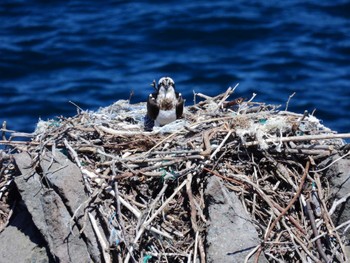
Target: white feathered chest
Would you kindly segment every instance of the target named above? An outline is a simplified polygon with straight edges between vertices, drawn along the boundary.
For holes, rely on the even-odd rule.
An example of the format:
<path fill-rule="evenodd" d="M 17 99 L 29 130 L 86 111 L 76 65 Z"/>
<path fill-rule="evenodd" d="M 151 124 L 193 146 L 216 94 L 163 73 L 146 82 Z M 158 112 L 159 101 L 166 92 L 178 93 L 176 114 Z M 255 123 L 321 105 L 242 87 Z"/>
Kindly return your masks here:
<path fill-rule="evenodd" d="M 157 98 L 157 102 L 159 106 L 159 113 L 155 121 L 155 125 L 158 126 L 162 126 L 169 123 L 174 121 L 177 119 L 176 112 L 176 97 L 175 92 L 170 91 L 165 93 L 161 92 L 159 93 Z"/>
<path fill-rule="evenodd" d="M 149 131 L 152 130 L 153 126 L 162 126 L 172 122 L 182 117 L 184 108 L 184 101 L 181 94 L 175 91 L 175 84 L 173 80 L 169 77 L 164 77 L 159 80 L 157 87 L 156 86 L 155 81 L 151 84 L 157 91 L 149 95 L 147 103 L 147 114 L 145 120 L 145 130 Z"/>

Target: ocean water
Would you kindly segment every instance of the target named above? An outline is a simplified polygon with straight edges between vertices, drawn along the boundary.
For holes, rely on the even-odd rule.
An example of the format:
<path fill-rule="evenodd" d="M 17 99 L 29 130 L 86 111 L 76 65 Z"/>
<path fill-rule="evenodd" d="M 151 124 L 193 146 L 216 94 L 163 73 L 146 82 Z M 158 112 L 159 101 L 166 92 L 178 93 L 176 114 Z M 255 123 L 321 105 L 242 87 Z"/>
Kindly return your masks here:
<path fill-rule="evenodd" d="M 290 110 L 300 113 L 316 110 L 315 114 L 327 126 L 339 132 L 350 132 L 350 2 L 342 0 L 324 1 L 313 0 L 307 1 L 296 0 L 274 1 L 221 0 L 215 1 L 68 1 L 2 0 L 0 4 L 0 122 L 7 121 L 7 128 L 18 131 L 32 132 L 39 118 L 46 119 L 58 116 L 74 116 L 77 111 L 75 104 L 86 110 L 94 110 L 111 104 L 118 99 L 128 99 L 133 91 L 132 103 L 144 101 L 152 90 L 150 82 L 163 76 L 171 76 L 175 81 L 178 89 L 186 99 L 188 105 L 193 104 L 193 91 L 213 96 L 223 92 L 230 86 L 239 85 L 233 97 L 251 98 L 253 92 L 257 94 L 255 100 L 271 104 L 285 104 L 290 94 L 297 92 L 288 105 Z"/>

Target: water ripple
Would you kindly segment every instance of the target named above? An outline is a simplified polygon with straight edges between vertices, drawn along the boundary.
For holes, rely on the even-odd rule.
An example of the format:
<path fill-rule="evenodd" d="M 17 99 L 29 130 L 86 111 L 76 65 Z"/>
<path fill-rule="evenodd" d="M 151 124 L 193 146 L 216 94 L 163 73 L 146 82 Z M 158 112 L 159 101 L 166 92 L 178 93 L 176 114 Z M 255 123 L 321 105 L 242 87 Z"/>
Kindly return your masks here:
<path fill-rule="evenodd" d="M 14 130 L 31 131 L 39 117 L 45 119 L 60 115 L 75 115 L 76 107 L 68 102 L 73 101 L 85 109 L 93 109 L 113 103 L 116 99 L 127 99 L 134 90 L 133 102 L 143 101 L 152 90 L 149 85 L 153 80 L 165 75 L 172 75 L 188 104 L 192 102 L 192 90 L 213 95 L 225 91 L 228 87 L 240 83 L 235 96 L 250 97 L 253 92 L 258 94 L 257 99 L 269 103 L 284 104 L 292 92 L 297 92 L 289 107 L 298 112 L 317 109 L 316 114 L 328 126 L 340 132 L 349 132 L 350 40 L 349 2 L 344 0 L 328 2 L 310 1 L 238 1 L 234 2 L 225 0 L 198 3 L 185 1 L 154 2 L 113 0 L 101 2 L 75 0 L 64 3 L 60 1 L 14 1 L 4 0 L 0 5 L 0 88 L 1 121 L 6 120 Z"/>

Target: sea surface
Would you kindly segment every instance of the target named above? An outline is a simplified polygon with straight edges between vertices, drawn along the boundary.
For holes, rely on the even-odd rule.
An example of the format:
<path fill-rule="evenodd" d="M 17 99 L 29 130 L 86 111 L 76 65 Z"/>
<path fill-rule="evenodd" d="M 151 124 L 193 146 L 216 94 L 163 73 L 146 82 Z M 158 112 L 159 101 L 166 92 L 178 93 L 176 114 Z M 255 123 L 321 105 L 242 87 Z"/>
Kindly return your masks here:
<path fill-rule="evenodd" d="M 61 116 L 74 116 L 77 112 L 76 105 L 85 110 L 94 110 L 107 106 L 120 99 L 128 99 L 133 92 L 131 103 L 144 101 L 153 89 L 150 85 L 153 80 L 165 76 L 170 76 L 175 80 L 177 88 L 186 99 L 189 106 L 193 103 L 193 91 L 211 95 L 216 95 L 239 83 L 233 97 L 249 98 L 256 92 L 255 100 L 269 104 L 281 104 L 283 110 L 289 96 L 295 92 L 288 109 L 299 113 L 315 111 L 315 115 L 322 120 L 323 124 L 339 132 L 350 132 L 350 1 L 339 0 L 325 1 L 314 0 L 306 1 L 291 0 L 277 1 L 228 0 L 206 1 L 100 1 L 76 0 L 68 1 L 0 0 L 0 125 L 6 120 L 8 129 L 32 133 L 39 118 L 44 120 Z"/>

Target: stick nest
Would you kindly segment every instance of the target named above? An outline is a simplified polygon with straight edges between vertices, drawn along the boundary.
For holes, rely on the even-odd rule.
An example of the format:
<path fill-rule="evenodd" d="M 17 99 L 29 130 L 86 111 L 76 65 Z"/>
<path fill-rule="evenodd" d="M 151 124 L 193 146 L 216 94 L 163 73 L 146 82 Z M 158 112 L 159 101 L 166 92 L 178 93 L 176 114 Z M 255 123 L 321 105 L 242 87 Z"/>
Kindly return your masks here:
<path fill-rule="evenodd" d="M 331 205 L 329 184 L 321 171 L 317 172 L 317 165 L 328 156 L 338 151 L 344 143 L 341 139 L 333 138 L 334 133 L 323 126 L 317 118 L 306 113 L 302 115 L 280 110 L 277 106 L 251 102 L 241 99 L 227 100 L 234 89 L 230 89 L 225 93 L 212 98 L 199 93 L 195 96 L 205 98 L 201 102 L 185 108 L 184 118 L 160 128 L 155 127 L 152 132 L 143 132 L 143 118 L 145 114 L 145 103 L 132 105 L 127 101 L 120 101 L 96 112 L 82 111 L 73 117 L 39 122 L 30 142 L 7 141 L 8 148 L 1 153 L 8 158 L 1 158 L 1 186 L 3 190 L 13 181 L 14 166 L 9 156 L 16 151 L 28 151 L 33 156 L 41 156 L 45 151 L 61 150 L 81 169 L 86 191 L 89 196 L 86 206 L 97 211 L 102 227 L 101 232 L 107 241 L 106 249 L 112 259 L 122 262 L 132 258 L 139 262 L 187 262 L 195 257 L 206 260 L 206 230 L 208 219 L 205 195 L 206 179 L 212 175 L 222 179 L 226 188 L 238 195 L 260 235 L 261 243 L 250 256 L 257 258 L 262 252 L 270 262 L 305 262 L 325 257 L 331 262 L 345 262 L 343 238 L 335 229 L 328 210 Z M 0 219 L 4 226 L 10 215 L 7 192 L 2 190 Z"/>

